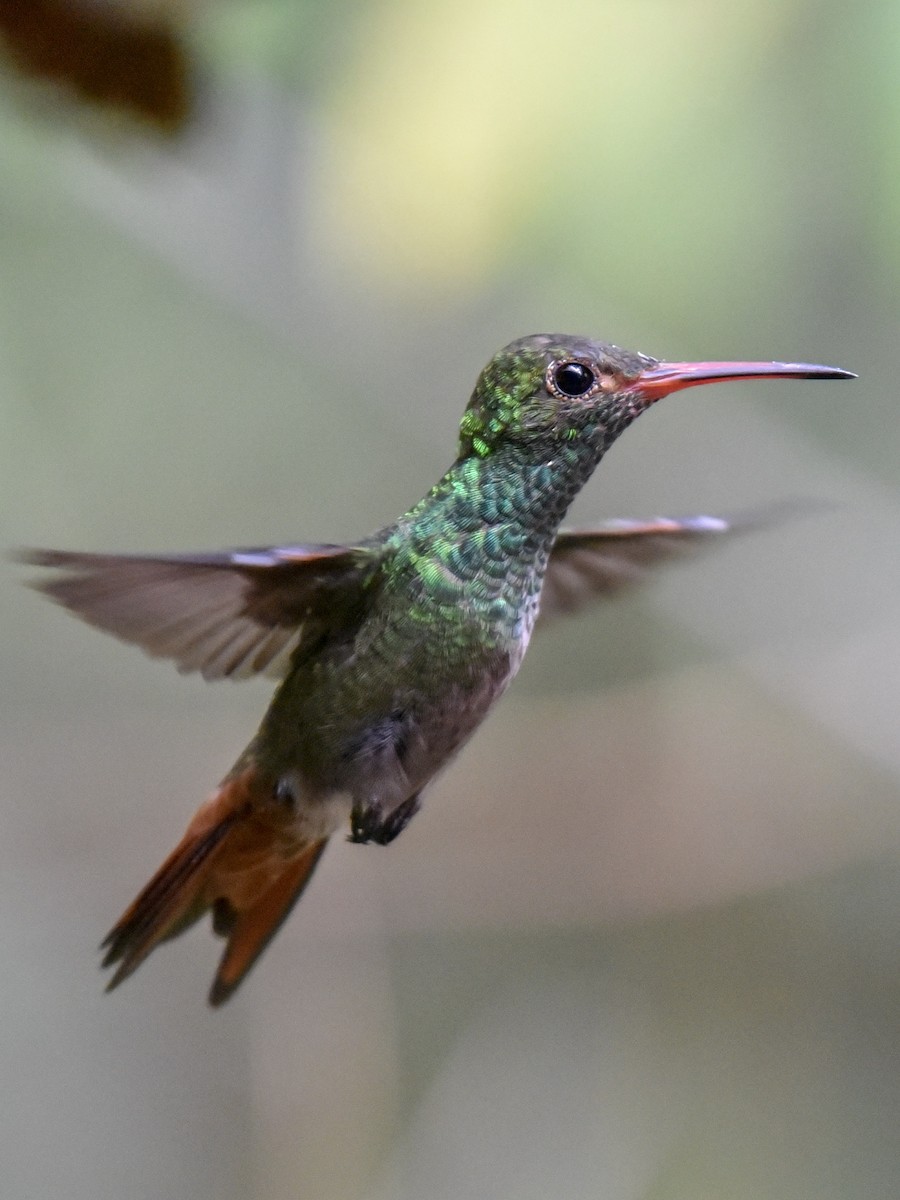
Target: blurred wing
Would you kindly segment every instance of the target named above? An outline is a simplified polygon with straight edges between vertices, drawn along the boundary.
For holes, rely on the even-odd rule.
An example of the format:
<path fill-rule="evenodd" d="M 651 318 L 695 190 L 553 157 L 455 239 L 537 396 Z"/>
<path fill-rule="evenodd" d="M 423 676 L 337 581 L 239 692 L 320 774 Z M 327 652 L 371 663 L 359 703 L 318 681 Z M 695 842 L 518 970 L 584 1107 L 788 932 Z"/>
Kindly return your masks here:
<path fill-rule="evenodd" d="M 182 673 L 198 671 L 208 680 L 247 678 L 261 672 L 281 678 L 297 652 L 319 640 L 330 628 L 353 621 L 365 608 L 368 584 L 374 577 L 380 560 L 376 551 L 362 547 L 324 545 L 259 549 L 218 554 L 153 557 L 96 554 L 47 550 L 28 550 L 18 556 L 21 562 L 57 570 L 57 575 L 33 586 L 89 623 L 143 649 L 150 656 L 171 658 Z"/>
<path fill-rule="evenodd" d="M 696 516 L 682 519 L 657 518 L 645 522 L 625 520 L 612 521 L 594 530 L 560 532 L 552 549 L 542 591 L 540 614 L 541 620 L 575 612 L 595 600 L 608 598 L 644 581 L 649 571 L 661 564 L 692 555 L 702 548 L 716 542 L 724 534 L 752 523 L 744 520 L 732 523 L 717 517 Z"/>

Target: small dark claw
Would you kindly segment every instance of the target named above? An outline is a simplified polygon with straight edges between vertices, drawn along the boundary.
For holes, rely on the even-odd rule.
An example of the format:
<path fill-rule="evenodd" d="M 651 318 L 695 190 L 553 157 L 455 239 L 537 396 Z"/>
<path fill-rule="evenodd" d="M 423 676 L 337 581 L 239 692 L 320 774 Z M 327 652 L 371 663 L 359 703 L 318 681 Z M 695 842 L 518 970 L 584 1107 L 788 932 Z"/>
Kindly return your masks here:
<path fill-rule="evenodd" d="M 353 807 L 351 814 L 351 830 L 348 840 L 353 843 L 360 844 L 366 844 L 373 841 L 378 841 L 379 832 L 385 820 L 384 808 L 377 801 L 369 803 L 357 802 Z"/>
<path fill-rule="evenodd" d="M 354 804 L 351 814 L 351 830 L 347 840 L 356 844 L 365 844 L 372 840 L 372 833 L 378 826 L 381 820 L 381 810 L 376 806 L 365 806 Z"/>
<path fill-rule="evenodd" d="M 415 794 L 396 807 L 385 816 L 379 805 L 373 805 L 368 807 L 354 806 L 351 816 L 351 831 L 348 841 L 359 844 L 373 843 L 381 845 L 388 845 L 404 830 L 421 806 L 419 795 Z"/>
<path fill-rule="evenodd" d="M 418 794 L 414 794 L 395 808 L 381 823 L 372 840 L 382 845 L 387 845 L 395 839 L 407 826 L 413 817 L 419 810 L 421 806 L 421 801 Z"/>

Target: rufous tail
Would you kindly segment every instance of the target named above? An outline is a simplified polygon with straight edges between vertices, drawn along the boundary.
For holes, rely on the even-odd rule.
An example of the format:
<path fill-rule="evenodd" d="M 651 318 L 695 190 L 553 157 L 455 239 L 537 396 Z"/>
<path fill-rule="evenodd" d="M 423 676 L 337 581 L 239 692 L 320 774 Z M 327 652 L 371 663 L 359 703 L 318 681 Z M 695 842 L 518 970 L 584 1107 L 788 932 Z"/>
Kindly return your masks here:
<path fill-rule="evenodd" d="M 198 811 L 181 841 L 103 941 L 103 967 L 117 966 L 106 988 L 111 991 L 131 975 L 160 942 L 178 935 L 211 909 L 214 929 L 227 943 L 209 995 L 210 1004 L 218 1006 L 230 997 L 264 949 L 302 893 L 324 849 L 327 838 L 286 852 L 285 824 L 290 816 L 262 790 L 258 774 L 251 768 L 227 780 Z"/>

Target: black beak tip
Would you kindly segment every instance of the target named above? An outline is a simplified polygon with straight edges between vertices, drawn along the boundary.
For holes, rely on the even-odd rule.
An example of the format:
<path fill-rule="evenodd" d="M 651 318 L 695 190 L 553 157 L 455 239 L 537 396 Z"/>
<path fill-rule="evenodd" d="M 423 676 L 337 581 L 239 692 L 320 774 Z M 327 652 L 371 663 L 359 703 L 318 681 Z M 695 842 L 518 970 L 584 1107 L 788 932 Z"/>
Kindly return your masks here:
<path fill-rule="evenodd" d="M 813 369 L 806 374 L 806 377 L 812 379 L 854 379 L 859 378 L 857 374 L 840 368 L 832 367 L 822 367 Z"/>

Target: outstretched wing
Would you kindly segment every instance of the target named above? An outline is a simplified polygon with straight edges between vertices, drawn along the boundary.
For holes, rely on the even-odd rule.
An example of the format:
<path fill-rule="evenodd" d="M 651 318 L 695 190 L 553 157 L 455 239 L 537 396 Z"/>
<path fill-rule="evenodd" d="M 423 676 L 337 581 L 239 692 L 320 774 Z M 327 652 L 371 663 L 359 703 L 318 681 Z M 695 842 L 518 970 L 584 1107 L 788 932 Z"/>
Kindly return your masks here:
<path fill-rule="evenodd" d="M 375 549 L 334 545 L 312 545 L 166 557 L 97 554 L 48 550 L 28 550 L 16 556 L 23 562 L 56 570 L 55 577 L 35 582 L 33 586 L 92 625 L 141 647 L 148 655 L 173 659 L 182 673 L 199 671 L 206 680 L 243 679 L 261 672 L 281 678 L 297 652 L 317 642 L 330 628 L 361 616 L 380 560 Z"/>
<path fill-rule="evenodd" d="M 592 601 L 610 597 L 643 581 L 650 570 L 663 563 L 687 556 L 717 541 L 727 532 L 757 524 L 755 519 L 740 519 L 736 523 L 707 515 L 679 519 L 658 518 L 648 521 L 616 520 L 592 530 L 561 531 L 553 546 L 542 590 L 540 620 L 578 611 Z"/>

